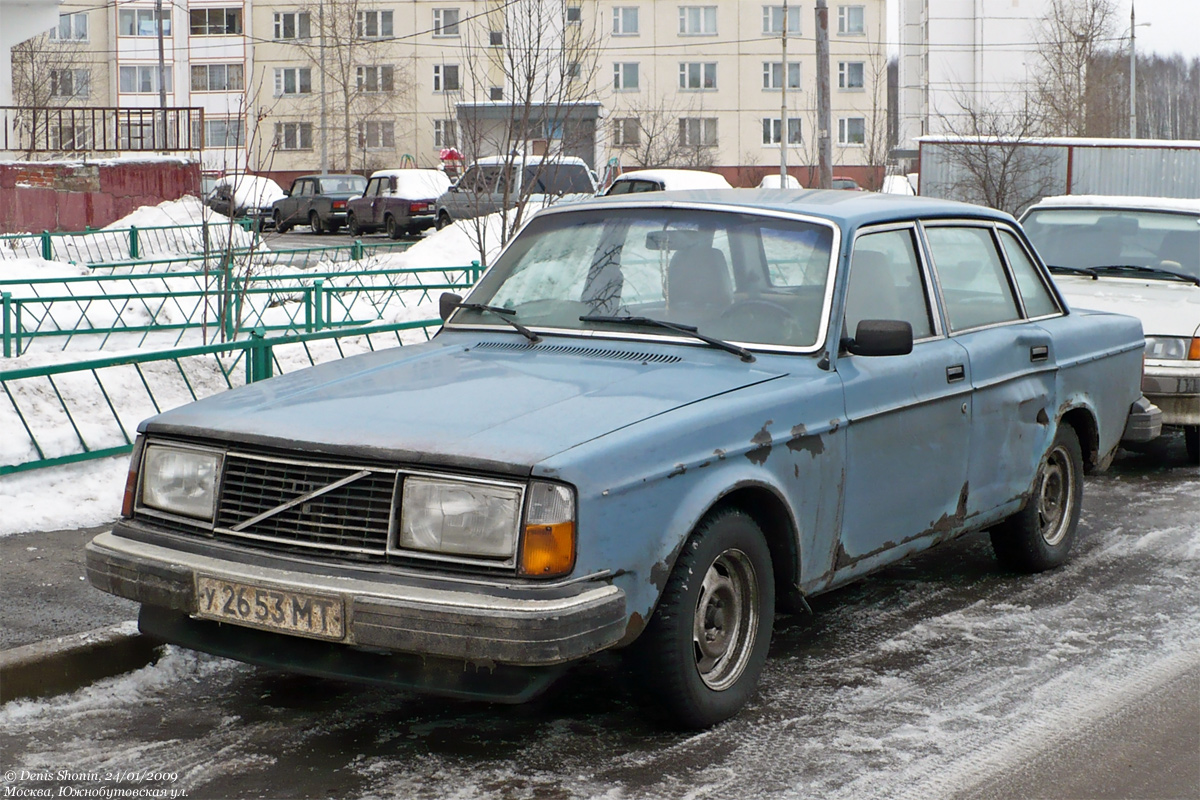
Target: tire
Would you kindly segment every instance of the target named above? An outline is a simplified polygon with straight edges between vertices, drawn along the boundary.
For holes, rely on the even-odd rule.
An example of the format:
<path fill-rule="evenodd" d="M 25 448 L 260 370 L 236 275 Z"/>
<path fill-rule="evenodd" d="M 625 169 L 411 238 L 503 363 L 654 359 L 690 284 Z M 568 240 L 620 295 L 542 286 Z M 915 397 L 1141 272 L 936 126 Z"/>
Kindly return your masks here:
<path fill-rule="evenodd" d="M 1200 426 L 1184 426 L 1184 436 L 1188 462 L 1192 465 L 1200 465 Z"/>
<path fill-rule="evenodd" d="M 283 222 L 282 214 L 278 211 L 275 211 L 273 215 L 275 224 L 275 228 L 278 233 L 286 233 L 291 227 Z"/>
<path fill-rule="evenodd" d="M 360 236 L 363 232 L 361 228 L 359 227 L 356 215 L 351 211 L 347 216 L 347 229 L 350 235 L 355 237 Z"/>
<path fill-rule="evenodd" d="M 308 219 L 311 232 L 315 234 L 320 234 L 324 232 L 324 229 L 318 213 L 315 211 L 311 211 Z"/>
<path fill-rule="evenodd" d="M 1081 447 L 1076 433 L 1069 425 L 1061 424 L 1035 480 L 1033 493 L 1022 510 L 993 528 L 990 533 L 993 549 L 999 561 L 1008 568 L 1031 573 L 1045 571 L 1062 565 L 1068 558 L 1075 536 L 1081 508 L 1083 467 Z"/>
<path fill-rule="evenodd" d="M 437 217 L 436 226 L 437 230 L 442 230 L 452 224 L 452 220 L 448 212 L 443 210 Z"/>
<path fill-rule="evenodd" d="M 391 239 L 396 240 L 400 239 L 403 234 L 403 228 L 397 222 L 395 218 L 392 214 L 388 214 L 385 218 L 385 228 L 387 236 Z"/>
<path fill-rule="evenodd" d="M 770 552 L 760 528 L 747 514 L 728 508 L 709 515 L 690 536 L 670 576 L 651 621 L 632 649 L 637 679 L 648 699 L 663 711 L 674 726 L 686 729 L 704 729 L 735 715 L 752 695 L 767 655 L 773 625 L 775 590 Z"/>

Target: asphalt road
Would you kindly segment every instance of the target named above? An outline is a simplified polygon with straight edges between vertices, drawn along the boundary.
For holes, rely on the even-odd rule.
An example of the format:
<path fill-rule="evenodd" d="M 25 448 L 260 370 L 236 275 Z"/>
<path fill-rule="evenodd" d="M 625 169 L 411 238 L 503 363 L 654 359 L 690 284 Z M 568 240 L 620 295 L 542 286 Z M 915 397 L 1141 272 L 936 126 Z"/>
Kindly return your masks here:
<path fill-rule="evenodd" d="M 641 712 L 618 658 L 606 656 L 584 663 L 532 705 L 509 707 L 449 701 L 376 688 L 285 675 L 171 648 L 156 665 L 47 701 L 13 701 L 0 708 L 0 768 L 18 774 L 5 788 L 123 787 L 118 769 L 167 772 L 144 786 L 187 791 L 192 798 L 270 797 L 539 798 L 937 798 L 1200 798 L 1200 470 L 1184 465 L 1181 437 L 1173 437 L 1165 450 L 1126 455 L 1108 474 L 1088 478 L 1077 552 L 1060 570 L 1032 577 L 1003 573 L 995 564 L 985 535 L 968 536 L 813 601 L 814 616 L 780 617 L 758 695 L 738 717 L 705 733 L 664 732 Z M 20 770 L 71 775 L 20 780 Z"/>

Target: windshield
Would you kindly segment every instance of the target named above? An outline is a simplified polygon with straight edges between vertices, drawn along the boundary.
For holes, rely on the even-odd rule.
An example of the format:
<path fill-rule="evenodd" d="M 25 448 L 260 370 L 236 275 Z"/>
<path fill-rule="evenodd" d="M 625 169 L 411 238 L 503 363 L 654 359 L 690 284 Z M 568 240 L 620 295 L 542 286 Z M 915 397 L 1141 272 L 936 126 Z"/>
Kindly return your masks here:
<path fill-rule="evenodd" d="M 640 335 L 674 335 L 667 331 L 630 323 L 626 325 L 579 320 L 581 316 L 644 317 L 692 326 L 707 336 L 740 343 L 811 347 L 818 343 L 827 303 L 833 232 L 828 224 L 727 212 L 658 208 L 592 210 L 536 216 L 485 276 L 468 300 L 512 310 L 518 320 L 530 328 L 636 332 Z M 498 322 L 481 312 L 462 309 L 453 321 L 494 325 Z"/>
<path fill-rule="evenodd" d="M 1076 268 L 1084 268 L 1127 265 L 1169 270 L 1200 278 L 1200 217 L 1194 214 L 1098 208 L 1047 208 L 1034 210 L 1022 221 L 1026 233 L 1048 265 Z"/>

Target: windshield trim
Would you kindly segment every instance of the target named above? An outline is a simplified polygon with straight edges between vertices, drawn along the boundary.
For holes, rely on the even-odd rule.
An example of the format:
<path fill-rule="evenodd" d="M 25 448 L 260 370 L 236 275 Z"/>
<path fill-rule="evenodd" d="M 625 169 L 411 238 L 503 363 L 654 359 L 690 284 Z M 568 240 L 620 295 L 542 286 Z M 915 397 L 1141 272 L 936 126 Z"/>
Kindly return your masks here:
<path fill-rule="evenodd" d="M 834 292 L 841 263 L 842 229 L 835 221 L 808 214 L 722 203 L 646 200 L 603 204 L 605 209 L 659 208 L 727 212 L 745 215 L 799 221 L 826 227 L 831 230 L 830 263 L 827 273 L 817 337 L 812 345 L 803 346 L 768 344 L 730 339 L 725 341 L 753 352 L 788 354 L 814 354 L 826 351 Z M 529 329 L 538 334 L 606 339 L 614 339 L 708 346 L 687 335 L 661 334 L 638 331 L 618 331 L 599 328 L 569 329 L 529 325 Z M 454 323 L 458 309 L 442 325 L 442 330 L 513 331 L 508 325 L 495 325 L 477 322 Z M 584 201 L 561 207 L 552 207 L 539 211 L 537 215 L 583 213 L 596 207 Z M 492 263 L 500 260 L 518 237 L 514 236 Z M 469 303 L 475 291 L 473 287 L 462 302 Z"/>

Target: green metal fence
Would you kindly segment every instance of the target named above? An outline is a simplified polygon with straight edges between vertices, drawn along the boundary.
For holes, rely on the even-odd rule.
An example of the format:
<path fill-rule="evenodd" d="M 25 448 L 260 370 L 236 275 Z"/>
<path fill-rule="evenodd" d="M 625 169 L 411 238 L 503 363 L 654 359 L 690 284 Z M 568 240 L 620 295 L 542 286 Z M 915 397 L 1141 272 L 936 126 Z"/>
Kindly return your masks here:
<path fill-rule="evenodd" d="M 0 370 L 0 386 L 8 403 L 0 402 L 0 475 L 130 453 L 138 422 L 146 417 L 232 387 L 352 354 L 403 344 L 402 333 L 418 341 L 428 339 L 440 325 L 439 319 L 267 338 L 257 330 L 248 339 L 222 344 L 184 348 L 29 368 Z"/>

